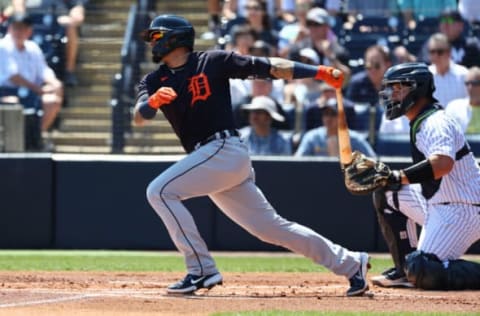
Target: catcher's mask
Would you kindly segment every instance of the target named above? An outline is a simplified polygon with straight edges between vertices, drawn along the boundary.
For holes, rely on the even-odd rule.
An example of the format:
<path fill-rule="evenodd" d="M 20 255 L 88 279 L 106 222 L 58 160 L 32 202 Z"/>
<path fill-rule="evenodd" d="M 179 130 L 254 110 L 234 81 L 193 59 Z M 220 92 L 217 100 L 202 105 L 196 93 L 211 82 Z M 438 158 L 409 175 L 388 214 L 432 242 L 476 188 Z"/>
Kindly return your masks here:
<path fill-rule="evenodd" d="M 179 16 L 165 14 L 167 15 L 160 15 L 153 19 L 148 29 L 144 30 L 141 34 L 145 42 L 154 43 L 152 50 L 152 58 L 153 62 L 157 63 L 161 62 L 162 58 L 175 49 L 179 47 L 186 47 L 191 51 L 193 50 L 195 33 L 194 28 L 190 22 L 184 18 Z"/>
<path fill-rule="evenodd" d="M 382 82 L 382 89 L 379 93 L 380 99 L 380 104 L 384 106 L 387 119 L 391 120 L 399 117 L 405 114 L 415 103 L 419 98 L 424 97 L 429 98 L 434 101 L 438 101 L 432 97 L 435 89 L 432 73 L 428 69 L 427 65 L 423 63 L 402 63 L 389 68 L 385 73 Z M 392 97 L 394 84 L 400 84 L 402 89 L 409 89 L 409 91 L 403 99 L 395 100 Z"/>

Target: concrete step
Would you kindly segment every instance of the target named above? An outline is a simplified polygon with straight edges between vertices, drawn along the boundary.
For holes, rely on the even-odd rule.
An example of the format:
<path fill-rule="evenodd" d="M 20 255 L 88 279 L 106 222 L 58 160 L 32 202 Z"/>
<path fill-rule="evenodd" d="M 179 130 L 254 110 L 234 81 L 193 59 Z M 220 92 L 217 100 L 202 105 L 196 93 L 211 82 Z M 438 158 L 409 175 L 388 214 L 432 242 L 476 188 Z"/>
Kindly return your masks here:
<path fill-rule="evenodd" d="M 107 106 L 103 107 L 79 107 L 63 108 L 59 115 L 61 119 L 83 119 L 87 120 L 94 119 L 111 119 L 111 107 Z"/>
<path fill-rule="evenodd" d="M 61 145 L 84 146 L 111 146 L 111 132 L 67 132 L 54 131 L 49 137 L 55 146 Z M 134 132 L 126 137 L 125 142 L 127 146 L 139 146 L 143 147 L 150 146 L 180 146 L 180 143 L 178 139 L 174 134 L 168 133 L 151 134 Z"/>
<path fill-rule="evenodd" d="M 123 38 L 125 31 L 125 23 L 117 22 L 118 23 L 94 24 L 86 24 L 82 25 L 81 30 L 81 35 L 82 39 L 87 39 L 93 37 L 103 37 L 105 38 L 110 37 L 119 38 Z"/>
<path fill-rule="evenodd" d="M 112 123 L 111 119 L 95 119 L 72 118 L 68 119 L 64 119 L 60 121 L 60 128 L 62 132 L 102 132 L 107 133 L 111 132 L 112 127 Z M 166 121 L 155 120 L 148 125 L 141 127 L 136 126 L 132 127 L 132 132 L 138 134 L 145 134 L 160 133 L 165 134 L 169 133 L 173 134 L 170 124 Z"/>

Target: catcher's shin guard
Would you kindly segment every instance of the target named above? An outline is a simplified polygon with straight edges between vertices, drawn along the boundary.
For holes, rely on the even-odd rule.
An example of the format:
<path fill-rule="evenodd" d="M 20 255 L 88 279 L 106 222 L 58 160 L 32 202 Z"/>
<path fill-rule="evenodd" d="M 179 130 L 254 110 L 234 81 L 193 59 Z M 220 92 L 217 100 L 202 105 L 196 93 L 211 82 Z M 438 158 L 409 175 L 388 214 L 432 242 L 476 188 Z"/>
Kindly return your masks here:
<path fill-rule="evenodd" d="M 395 207 L 388 205 L 385 194 L 384 188 L 376 190 L 373 194 L 373 202 L 377 215 L 377 219 L 383 235 L 393 259 L 397 271 L 404 271 L 405 263 L 405 256 L 409 253 L 416 250 L 416 248 L 412 247 L 407 229 L 408 222 L 411 221 L 410 219 L 398 210 L 398 196 L 397 192 L 393 192 L 394 196 Z"/>
<path fill-rule="evenodd" d="M 438 259 L 436 255 L 427 253 L 420 251 L 416 251 L 406 256 L 406 272 L 408 280 L 418 288 L 429 290 L 457 290 L 480 289 L 480 264 L 475 262 L 468 261 L 461 259 L 453 260 L 442 262 Z"/>

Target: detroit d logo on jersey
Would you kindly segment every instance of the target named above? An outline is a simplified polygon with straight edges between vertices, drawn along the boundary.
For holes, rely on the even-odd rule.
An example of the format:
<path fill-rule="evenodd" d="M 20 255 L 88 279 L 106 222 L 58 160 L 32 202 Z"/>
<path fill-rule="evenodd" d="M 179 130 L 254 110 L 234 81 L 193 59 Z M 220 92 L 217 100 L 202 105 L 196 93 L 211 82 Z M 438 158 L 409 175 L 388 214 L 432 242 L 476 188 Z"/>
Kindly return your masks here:
<path fill-rule="evenodd" d="M 189 91 L 192 95 L 191 106 L 193 106 L 195 102 L 200 100 L 205 101 L 211 95 L 211 91 L 207 76 L 203 73 L 194 76 L 189 79 L 190 82 L 188 88 Z"/>

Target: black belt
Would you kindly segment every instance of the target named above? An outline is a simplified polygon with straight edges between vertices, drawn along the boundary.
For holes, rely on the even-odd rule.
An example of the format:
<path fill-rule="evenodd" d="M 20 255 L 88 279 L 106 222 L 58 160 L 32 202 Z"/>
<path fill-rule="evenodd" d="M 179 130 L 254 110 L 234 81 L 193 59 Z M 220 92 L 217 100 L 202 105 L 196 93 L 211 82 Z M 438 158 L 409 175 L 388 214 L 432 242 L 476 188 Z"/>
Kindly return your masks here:
<path fill-rule="evenodd" d="M 466 203 L 460 202 L 461 204 L 472 205 L 478 207 L 480 207 L 480 203 L 476 204 L 478 203 Z M 443 202 L 438 204 L 445 205 L 449 205 L 455 203 L 453 202 Z"/>
<path fill-rule="evenodd" d="M 194 148 L 196 150 L 200 147 L 212 141 L 221 139 L 225 139 L 231 137 L 236 137 L 240 136 L 240 134 L 237 130 L 233 129 L 228 129 L 230 130 L 224 130 L 216 133 L 197 143 Z"/>
<path fill-rule="evenodd" d="M 472 151 L 468 143 L 466 142 L 464 145 L 456 154 L 455 160 L 459 160 Z"/>

